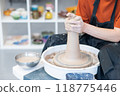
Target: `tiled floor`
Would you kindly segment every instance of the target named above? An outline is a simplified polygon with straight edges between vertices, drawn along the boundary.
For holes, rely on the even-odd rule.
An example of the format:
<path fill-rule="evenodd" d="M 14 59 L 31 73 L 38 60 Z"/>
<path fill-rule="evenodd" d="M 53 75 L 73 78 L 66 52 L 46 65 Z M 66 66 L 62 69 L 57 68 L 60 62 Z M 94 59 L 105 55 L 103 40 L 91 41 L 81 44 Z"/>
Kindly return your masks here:
<path fill-rule="evenodd" d="M 16 65 L 15 60 L 15 56 L 18 54 L 25 52 L 32 52 L 30 51 L 35 52 L 41 53 L 40 52 L 42 51 L 40 50 L 0 50 L 0 80 L 17 80 L 17 79 L 12 73 L 12 67 Z"/>

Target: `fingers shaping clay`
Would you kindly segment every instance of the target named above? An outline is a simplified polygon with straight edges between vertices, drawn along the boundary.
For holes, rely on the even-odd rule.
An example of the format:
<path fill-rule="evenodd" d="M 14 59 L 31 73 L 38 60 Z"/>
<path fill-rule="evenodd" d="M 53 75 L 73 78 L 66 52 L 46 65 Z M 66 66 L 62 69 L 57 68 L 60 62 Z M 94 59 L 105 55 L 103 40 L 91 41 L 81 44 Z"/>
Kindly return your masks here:
<path fill-rule="evenodd" d="M 87 53 L 89 52 L 82 51 L 80 50 L 79 43 L 79 34 L 74 32 L 68 32 L 67 43 L 67 47 L 65 51 L 63 52 L 59 52 L 55 54 L 54 55 L 52 59 L 53 59 L 52 62 L 53 60 L 52 64 L 54 64 L 58 66 L 69 68 L 83 68 L 88 67 L 92 65 L 93 65 L 94 61 L 98 61 L 94 58 L 93 58 L 92 54 Z M 70 15 L 68 19 L 70 22 L 70 20 L 77 21 L 79 20 L 80 21 L 82 20 L 81 17 L 76 16 L 76 17 L 70 14 L 67 15 Z M 71 19 L 69 18 L 72 17 Z M 47 60 L 49 60 L 48 58 Z"/>

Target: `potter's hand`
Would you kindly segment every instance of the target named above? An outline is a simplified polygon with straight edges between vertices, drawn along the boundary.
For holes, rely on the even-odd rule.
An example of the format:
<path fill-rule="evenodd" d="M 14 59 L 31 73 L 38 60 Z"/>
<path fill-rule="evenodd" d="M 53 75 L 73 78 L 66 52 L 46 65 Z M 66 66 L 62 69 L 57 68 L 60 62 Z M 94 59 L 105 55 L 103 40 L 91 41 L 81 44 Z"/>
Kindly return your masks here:
<path fill-rule="evenodd" d="M 66 31 L 71 32 L 83 33 L 82 32 L 82 31 L 84 23 L 81 17 L 80 16 L 76 16 L 76 15 L 72 13 L 68 13 L 67 16 L 66 20 L 65 21 L 65 27 Z"/>

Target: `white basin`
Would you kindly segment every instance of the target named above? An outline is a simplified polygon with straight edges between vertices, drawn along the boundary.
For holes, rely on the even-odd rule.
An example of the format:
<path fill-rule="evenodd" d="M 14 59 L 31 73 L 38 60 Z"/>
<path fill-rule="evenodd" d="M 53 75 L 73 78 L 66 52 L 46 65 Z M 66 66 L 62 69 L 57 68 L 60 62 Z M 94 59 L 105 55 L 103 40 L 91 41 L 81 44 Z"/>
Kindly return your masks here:
<path fill-rule="evenodd" d="M 48 63 L 45 59 L 46 56 L 55 52 L 58 52 L 66 49 L 66 45 L 57 45 L 59 46 L 49 47 L 48 49 L 44 51 L 41 57 L 41 61 L 40 61 L 43 65 L 44 63 L 44 68 L 47 73 L 53 77 L 58 79 L 65 80 L 66 78 L 66 74 L 69 73 L 90 73 L 94 75 L 97 73 L 98 65 L 99 67 L 99 62 L 92 66 L 85 68 L 78 68 L 74 69 L 70 68 L 65 68 L 61 67 Z M 93 47 L 86 45 L 80 44 L 80 48 L 81 50 L 93 53 L 98 56 L 99 50 Z"/>

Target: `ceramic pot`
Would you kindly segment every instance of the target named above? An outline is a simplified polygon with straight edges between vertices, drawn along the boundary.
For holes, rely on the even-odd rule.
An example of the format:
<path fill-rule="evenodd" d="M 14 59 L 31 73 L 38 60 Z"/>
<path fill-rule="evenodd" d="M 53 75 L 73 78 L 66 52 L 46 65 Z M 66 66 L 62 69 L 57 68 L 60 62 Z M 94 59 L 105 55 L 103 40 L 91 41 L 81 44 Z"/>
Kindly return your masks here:
<path fill-rule="evenodd" d="M 32 16 L 33 19 L 39 19 L 39 12 L 37 11 L 33 11 Z"/>
<path fill-rule="evenodd" d="M 4 11 L 4 13 L 5 16 L 10 16 L 10 15 L 12 11 L 11 10 L 8 10 Z"/>

